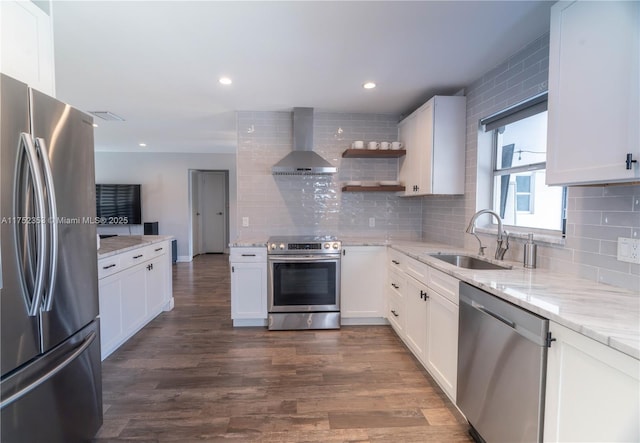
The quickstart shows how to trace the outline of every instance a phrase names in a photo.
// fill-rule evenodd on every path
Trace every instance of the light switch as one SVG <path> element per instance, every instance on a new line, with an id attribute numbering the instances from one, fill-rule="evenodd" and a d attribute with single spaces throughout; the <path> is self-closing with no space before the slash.
<path id="1" fill-rule="evenodd" d="M 249 227 L 249 217 L 242 217 L 242 227 Z"/>
<path id="2" fill-rule="evenodd" d="M 375 217 L 370 217 L 369 220 L 369 227 L 371 227 L 371 228 L 375 227 Z"/>

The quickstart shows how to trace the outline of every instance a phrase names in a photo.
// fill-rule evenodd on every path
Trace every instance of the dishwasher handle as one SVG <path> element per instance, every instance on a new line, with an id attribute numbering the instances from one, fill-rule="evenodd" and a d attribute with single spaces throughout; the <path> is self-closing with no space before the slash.
<path id="1" fill-rule="evenodd" d="M 491 311 L 482 305 L 474 301 L 472 301 L 472 306 L 477 309 L 488 315 L 489 315 L 502 322 L 510 327 L 514 329 L 516 329 L 516 323 L 502 316 L 501 315 Z"/>

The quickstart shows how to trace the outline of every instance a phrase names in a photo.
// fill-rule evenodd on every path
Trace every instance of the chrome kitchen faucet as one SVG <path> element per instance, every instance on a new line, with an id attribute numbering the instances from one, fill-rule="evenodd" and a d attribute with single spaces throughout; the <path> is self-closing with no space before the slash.
<path id="1" fill-rule="evenodd" d="M 475 232 L 476 227 L 475 224 L 477 218 L 482 215 L 487 213 L 493 215 L 497 220 L 498 225 L 497 242 L 497 246 L 495 254 L 495 259 L 499 260 L 503 260 L 505 254 L 509 247 L 508 238 L 508 232 L 503 230 L 503 225 L 500 216 L 494 211 L 488 209 L 484 209 L 475 213 L 472 217 L 466 230 L 466 232 L 475 236 L 479 243 L 479 255 L 484 257 L 484 250 L 486 247 L 482 245 L 482 242 Z"/>

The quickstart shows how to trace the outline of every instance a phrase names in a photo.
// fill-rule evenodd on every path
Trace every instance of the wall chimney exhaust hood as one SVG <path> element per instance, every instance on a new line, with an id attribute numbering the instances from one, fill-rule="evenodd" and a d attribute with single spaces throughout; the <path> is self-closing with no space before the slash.
<path id="1" fill-rule="evenodd" d="M 337 173 L 337 168 L 313 151 L 313 108 L 302 108 L 298 107 L 293 109 L 293 151 L 288 154 L 281 160 L 272 167 L 272 175 L 327 175 Z"/>

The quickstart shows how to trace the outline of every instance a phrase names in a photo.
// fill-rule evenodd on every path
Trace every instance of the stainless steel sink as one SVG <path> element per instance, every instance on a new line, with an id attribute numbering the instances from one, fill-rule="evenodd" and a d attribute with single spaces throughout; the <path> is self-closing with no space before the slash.
<path id="1" fill-rule="evenodd" d="M 431 257 L 441 260 L 458 267 L 467 269 L 480 270 L 503 270 L 512 269 L 512 266 L 506 265 L 501 265 L 484 260 L 476 257 L 458 254 L 430 254 Z"/>

